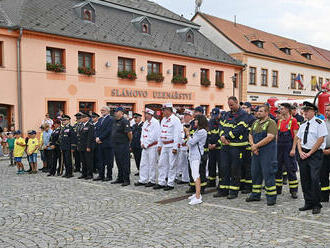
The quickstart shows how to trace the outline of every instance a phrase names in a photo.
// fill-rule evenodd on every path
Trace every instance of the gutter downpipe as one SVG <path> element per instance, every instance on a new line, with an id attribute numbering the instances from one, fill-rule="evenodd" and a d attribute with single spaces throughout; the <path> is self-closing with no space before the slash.
<path id="1" fill-rule="evenodd" d="M 22 84 L 21 65 L 21 40 L 23 33 L 23 28 L 20 27 L 19 30 L 19 36 L 17 39 L 17 97 L 18 109 L 17 107 L 18 113 L 18 122 L 19 130 L 24 131 L 22 130 L 23 126 L 23 120 L 22 107 Z"/>

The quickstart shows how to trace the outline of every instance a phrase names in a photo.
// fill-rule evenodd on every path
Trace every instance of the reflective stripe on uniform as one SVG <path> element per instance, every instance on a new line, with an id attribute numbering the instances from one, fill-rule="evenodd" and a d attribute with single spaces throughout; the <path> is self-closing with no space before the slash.
<path id="1" fill-rule="evenodd" d="M 229 136 L 234 139 L 235 137 L 233 133 L 232 132 L 231 130 L 229 133 Z"/>
<path id="2" fill-rule="evenodd" d="M 321 191 L 326 191 L 330 190 L 330 186 L 326 187 L 321 187 Z"/>
<path id="3" fill-rule="evenodd" d="M 230 145 L 228 146 L 236 146 L 234 147 L 242 146 L 246 146 L 250 143 L 248 142 L 240 142 L 236 143 L 232 142 L 228 144 Z"/>
<path id="4" fill-rule="evenodd" d="M 245 180 L 245 183 L 252 184 L 252 180 Z"/>
<path id="5" fill-rule="evenodd" d="M 229 186 L 229 189 L 232 190 L 237 190 L 237 192 L 240 188 L 241 187 L 235 186 Z"/>
<path id="6" fill-rule="evenodd" d="M 229 186 L 227 185 L 219 185 L 219 188 L 222 189 L 229 189 Z"/>
<path id="7" fill-rule="evenodd" d="M 275 191 L 269 191 L 271 192 L 266 192 L 267 195 L 277 195 L 277 192 Z"/>
<path id="8" fill-rule="evenodd" d="M 262 185 L 253 185 L 252 187 L 256 189 L 261 189 L 262 187 Z"/>
<path id="9" fill-rule="evenodd" d="M 216 180 L 216 177 L 208 177 L 209 180 Z"/>
<path id="10" fill-rule="evenodd" d="M 252 189 L 252 193 L 261 193 L 261 189 Z"/>

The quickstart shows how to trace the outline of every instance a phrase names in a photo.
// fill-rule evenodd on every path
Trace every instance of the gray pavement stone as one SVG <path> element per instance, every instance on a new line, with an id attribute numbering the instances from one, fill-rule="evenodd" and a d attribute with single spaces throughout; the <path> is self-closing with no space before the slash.
<path id="1" fill-rule="evenodd" d="M 310 212 L 299 212 L 298 208 L 303 205 L 301 190 L 297 200 L 291 199 L 286 186 L 282 195 L 278 197 L 278 204 L 272 207 L 267 207 L 264 197 L 261 202 L 245 203 L 246 195 L 239 195 L 239 198 L 232 200 L 213 198 L 211 194 L 205 194 L 203 198 L 204 204 L 197 206 L 189 206 L 187 200 L 162 205 L 155 202 L 174 197 L 185 195 L 186 186 L 177 186 L 172 192 L 157 191 L 143 187 L 134 187 L 132 183 L 138 179 L 132 175 L 131 181 L 132 185 L 124 188 L 117 185 L 112 185 L 108 182 L 98 182 L 77 180 L 80 173 L 76 173 L 74 178 L 66 179 L 59 177 L 46 177 L 45 173 L 39 173 L 35 175 L 16 175 L 16 169 L 8 166 L 8 162 L 1 160 L 0 168 L 0 247 L 112 247 L 158 247 L 280 247 L 330 247 L 330 204 L 324 204 L 320 215 L 314 216 Z M 132 162 L 132 170 L 136 168 Z"/>

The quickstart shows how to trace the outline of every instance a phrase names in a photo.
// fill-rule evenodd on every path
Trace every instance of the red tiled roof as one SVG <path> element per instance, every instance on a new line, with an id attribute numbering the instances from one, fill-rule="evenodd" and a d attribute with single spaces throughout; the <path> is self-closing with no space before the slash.
<path id="1" fill-rule="evenodd" d="M 326 68 L 330 69 L 330 51 L 301 43 L 291 39 L 272 34 L 240 24 L 236 24 L 233 22 L 202 13 L 197 13 L 221 33 L 239 47 L 246 52 L 262 55 L 305 64 Z M 258 40 L 265 42 L 262 49 L 250 42 Z M 281 51 L 280 48 L 287 48 L 291 49 L 291 56 Z M 312 55 L 310 60 L 301 55 L 305 53 L 310 53 Z"/>

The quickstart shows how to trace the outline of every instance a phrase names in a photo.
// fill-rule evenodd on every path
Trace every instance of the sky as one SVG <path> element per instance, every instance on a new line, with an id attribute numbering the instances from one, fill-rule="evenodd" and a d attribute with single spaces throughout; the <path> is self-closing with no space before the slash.
<path id="1" fill-rule="evenodd" d="M 297 41 L 330 50 L 330 0 L 228 0 L 204 0 L 201 9 L 202 12 L 225 19 L 233 21 L 235 14 L 238 23 L 278 35 L 293 39 Z M 195 0 L 152 0 L 154 1 L 179 15 L 183 14 L 184 17 L 190 20 L 194 14 L 195 8 Z"/>

